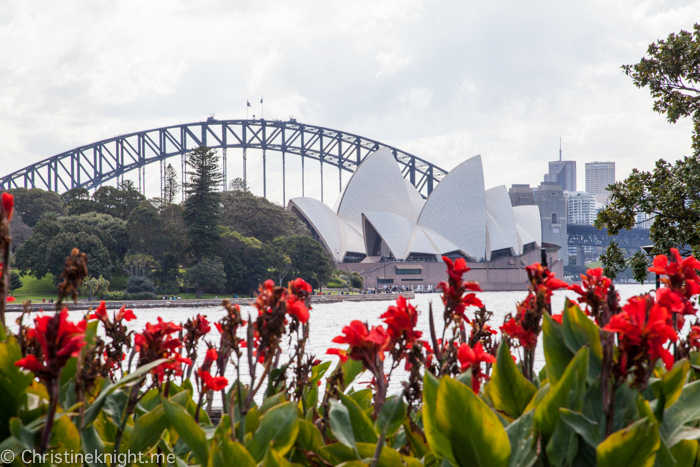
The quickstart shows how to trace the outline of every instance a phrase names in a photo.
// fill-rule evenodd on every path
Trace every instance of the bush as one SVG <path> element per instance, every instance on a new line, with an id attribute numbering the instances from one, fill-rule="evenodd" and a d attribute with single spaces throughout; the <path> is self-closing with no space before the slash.
<path id="1" fill-rule="evenodd" d="M 159 298 L 155 293 L 147 292 L 139 292 L 137 293 L 129 294 L 125 294 L 125 299 L 128 300 L 155 300 Z"/>
<path id="2" fill-rule="evenodd" d="M 129 294 L 136 294 L 144 292 L 155 294 L 155 286 L 150 280 L 145 277 L 135 276 L 131 276 L 127 282 L 126 292 Z"/>
<path id="3" fill-rule="evenodd" d="M 102 300 L 111 301 L 115 301 L 124 300 L 126 299 L 126 295 L 124 292 L 120 291 L 116 291 L 112 292 L 107 292 L 103 293 L 101 298 Z"/>

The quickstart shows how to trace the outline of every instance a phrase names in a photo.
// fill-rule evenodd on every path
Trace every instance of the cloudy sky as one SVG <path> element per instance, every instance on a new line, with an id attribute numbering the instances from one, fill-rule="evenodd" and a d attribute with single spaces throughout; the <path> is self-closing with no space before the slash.
<path id="1" fill-rule="evenodd" d="M 583 162 L 615 160 L 619 181 L 634 167 L 647 171 L 659 157 L 671 160 L 690 154 L 690 122 L 672 125 L 653 111 L 648 91 L 635 88 L 619 67 L 640 60 L 651 42 L 700 21 L 700 1 L 466 1 L 462 0 L 244 1 L 130 1 L 82 0 L 41 2 L 0 0 L 0 173 L 8 173 L 58 153 L 119 134 L 180 123 L 199 121 L 214 113 L 220 119 L 246 117 L 246 99 L 259 116 L 259 99 L 264 96 L 266 118 L 288 118 L 363 135 L 402 148 L 449 170 L 471 155 L 482 154 L 487 187 L 515 183 L 539 184 L 550 160 L 557 159 L 560 136 L 565 159 L 577 160 L 579 190 L 584 188 Z M 279 156 L 269 155 L 268 197 L 281 203 Z M 298 163 L 288 162 L 288 197 L 300 195 Z M 249 171 L 255 192 L 261 193 L 259 156 L 249 155 Z M 325 200 L 331 205 L 338 191 L 337 176 L 327 169 Z M 307 195 L 319 196 L 318 168 L 307 167 Z M 229 150 L 229 177 L 240 175 L 240 153 Z M 158 194 L 157 167 L 147 169 L 149 197 Z"/>

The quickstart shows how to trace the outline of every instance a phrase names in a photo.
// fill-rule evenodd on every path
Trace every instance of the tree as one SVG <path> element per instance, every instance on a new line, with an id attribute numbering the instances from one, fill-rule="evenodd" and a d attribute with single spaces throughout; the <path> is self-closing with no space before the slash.
<path id="1" fill-rule="evenodd" d="M 229 182 L 229 190 L 232 191 L 249 191 L 249 185 L 246 181 L 239 177 L 237 177 Z"/>
<path id="2" fill-rule="evenodd" d="M 165 174 L 165 180 L 163 197 L 166 204 L 171 204 L 176 202 L 176 197 L 179 192 L 180 194 L 180 185 L 178 181 L 178 175 L 176 171 L 171 164 L 168 164 Z"/>
<path id="3" fill-rule="evenodd" d="M 140 202 L 146 198 L 134 187 L 133 181 L 127 180 L 118 184 L 118 187 L 103 186 L 98 189 L 93 196 L 94 201 L 98 203 L 102 212 L 124 220 L 128 219 L 132 210 L 139 206 Z"/>
<path id="4" fill-rule="evenodd" d="M 126 288 L 126 292 L 131 294 L 142 293 L 155 293 L 155 287 L 153 283 L 145 277 L 141 276 L 131 276 L 127 282 Z"/>
<path id="5" fill-rule="evenodd" d="M 158 266 L 157 261 L 149 255 L 141 253 L 136 253 L 125 256 L 122 268 L 127 273 L 129 277 L 148 277 L 152 271 Z"/>
<path id="6" fill-rule="evenodd" d="M 99 278 L 91 277 L 86 278 L 79 289 L 79 293 L 84 296 L 87 295 L 90 301 L 94 295 L 98 295 L 101 300 L 105 294 L 109 291 L 110 282 L 100 275 Z"/>
<path id="7" fill-rule="evenodd" d="M 218 165 L 218 157 L 214 150 L 204 147 L 200 147 L 188 154 L 187 159 L 191 171 L 187 173 L 189 177 L 185 186 L 187 197 L 184 204 L 183 217 L 187 226 L 191 249 L 195 259 L 200 259 L 207 256 L 214 255 L 218 252 L 219 236 L 219 229 L 221 214 L 221 199 L 219 189 L 223 178 Z"/>
<path id="8" fill-rule="evenodd" d="M 14 195 L 15 207 L 15 214 L 20 214 L 22 217 L 22 221 L 30 227 L 34 227 L 45 213 L 50 212 L 60 215 L 64 215 L 64 203 L 61 197 L 55 192 L 33 188 L 29 189 L 25 188 L 17 188 L 6 191 Z"/>
<path id="9" fill-rule="evenodd" d="M 11 271 L 10 288 L 11 291 L 17 290 L 23 286 L 20 276 L 16 271 Z"/>
<path id="10" fill-rule="evenodd" d="M 334 271 L 334 263 L 326 251 L 319 242 L 307 236 L 301 235 L 295 235 L 288 237 L 281 237 L 274 240 L 271 244 L 272 247 L 287 255 L 291 261 L 291 276 L 304 278 L 309 284 L 313 281 L 317 284 L 322 283 L 326 283 L 331 277 Z"/>
<path id="11" fill-rule="evenodd" d="M 308 230 L 296 215 L 280 206 L 273 203 L 262 197 L 258 197 L 247 191 L 230 191 L 223 194 L 224 203 L 222 219 L 222 224 L 229 227 L 246 237 L 253 237 L 264 242 L 270 242 L 276 238 L 281 236 L 285 237 L 295 235 L 309 235 Z"/>
<path id="12" fill-rule="evenodd" d="M 684 255 L 700 252 L 700 192 L 700 26 L 696 24 L 691 32 L 682 31 L 670 34 L 667 39 L 653 42 L 647 50 L 648 57 L 642 58 L 639 63 L 621 67 L 638 88 L 648 87 L 654 100 L 653 110 L 665 115 L 671 124 L 682 118 L 691 117 L 694 127 L 692 138 L 693 156 L 681 159 L 672 164 L 662 159 L 658 160 L 653 171 L 645 172 L 634 169 L 628 179 L 610 186 L 610 202 L 598 215 L 595 224 L 598 228 L 607 228 L 611 235 L 636 226 L 636 213 L 646 213 L 653 221 L 650 232 L 653 249 L 650 254 L 668 254 L 670 247 L 678 248 Z M 621 254 L 616 244 L 611 242 L 603 258 L 607 274 L 614 275 L 631 264 L 636 279 L 642 281 L 648 260 L 639 252 L 624 267 L 620 261 Z"/>
<path id="13" fill-rule="evenodd" d="M 69 215 L 77 215 L 92 212 L 103 212 L 102 206 L 92 199 L 89 192 L 86 188 L 75 188 L 68 191 L 62 195 L 66 213 Z"/>
<path id="14" fill-rule="evenodd" d="M 694 126 L 693 139 L 693 148 L 696 155 L 700 153 L 700 25 L 695 23 L 692 33 L 682 30 L 677 34 L 671 33 L 666 40 L 659 40 L 649 45 L 647 52 L 649 58 L 642 58 L 639 63 L 632 65 L 623 65 L 624 72 L 633 79 L 635 85 L 640 88 L 648 87 L 654 100 L 654 111 L 666 115 L 669 123 L 675 123 L 681 118 L 690 117 L 693 121 Z"/>
<path id="15" fill-rule="evenodd" d="M 226 278 L 223 264 L 220 258 L 216 257 L 209 257 L 201 260 L 187 271 L 186 278 L 190 285 L 194 287 L 196 291 L 196 297 L 200 298 L 205 291 L 210 291 L 214 293 L 220 292 L 224 289 Z"/>
<path id="16" fill-rule="evenodd" d="M 82 252 L 87 253 L 89 261 L 88 263 L 89 271 L 91 276 L 98 276 L 111 277 L 113 266 L 110 260 L 109 253 L 97 236 L 83 232 L 74 233 L 68 232 L 62 232 L 49 241 L 46 247 L 46 266 L 49 272 L 53 274 L 56 281 L 64 270 L 66 258 L 70 255 L 73 248 L 77 248 Z"/>
<path id="17" fill-rule="evenodd" d="M 262 281 L 274 277 L 276 280 L 285 267 L 285 256 L 279 250 L 252 237 L 246 237 L 226 227 L 222 227 L 221 243 L 222 259 L 227 280 L 226 290 L 237 293 L 252 293 Z M 291 268 L 291 260 L 287 259 Z"/>

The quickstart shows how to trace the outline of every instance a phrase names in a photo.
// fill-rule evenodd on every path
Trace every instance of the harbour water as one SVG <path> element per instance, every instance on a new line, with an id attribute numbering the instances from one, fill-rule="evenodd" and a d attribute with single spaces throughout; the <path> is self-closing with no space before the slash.
<path id="1" fill-rule="evenodd" d="M 342 328 L 353 320 L 365 321 L 370 325 L 382 324 L 379 316 L 394 302 L 390 301 L 372 301 L 368 302 L 345 302 L 326 304 L 315 304 L 310 313 L 310 338 L 306 351 L 323 361 L 337 361 L 337 357 L 325 354 L 329 347 L 346 347 L 331 343 L 332 338 L 342 333 Z M 161 308 L 133 309 L 137 319 L 129 322 L 128 326 L 138 332 L 144 328 L 147 322 L 156 322 L 158 315 L 165 320 L 182 323 L 198 314 L 206 315 L 207 319 L 212 323 L 224 317 L 224 311 L 221 307 L 199 308 L 183 308 L 169 307 Z M 496 329 L 501 325 L 506 314 L 514 312 L 516 302 L 520 301 L 526 296 L 526 292 L 485 292 L 477 294 L 488 310 L 493 312 L 492 325 Z M 424 338 L 429 339 L 428 308 L 432 302 L 438 336 L 442 331 L 442 314 L 443 308 L 439 294 L 419 294 L 411 301 L 419 311 L 418 328 L 424 333 Z M 653 284 L 622 284 L 617 286 L 623 303 L 630 297 L 647 292 L 653 288 Z M 552 309 L 556 313 L 562 309 L 566 295 L 573 298 L 577 295 L 569 291 L 555 291 L 552 300 Z M 395 371 L 390 384 L 390 392 L 397 392 L 402 388 L 401 383 L 407 375 L 401 366 Z M 540 340 L 536 354 L 536 367 L 538 371 L 545 364 Z M 214 325 L 206 339 L 218 345 L 219 335 Z M 246 320 L 249 313 L 252 317 L 256 311 L 252 306 L 240 307 Z M 70 311 L 71 320 L 79 320 L 84 316 L 85 311 Z M 13 313 L 8 316 L 12 330 L 16 332 L 17 326 L 14 322 L 18 314 Z M 366 385 L 372 377 L 365 375 L 358 377 L 357 384 Z M 229 365 L 226 376 L 232 382 L 236 377 L 232 365 Z M 202 342 L 198 360 L 202 361 L 207 348 Z M 243 365 L 241 377 L 243 381 L 247 381 L 247 367 Z M 108 307 L 111 316 L 113 307 Z M 216 401 L 214 405 L 220 405 L 220 401 Z M 469 315 L 474 309 L 466 311 Z M 239 330 L 240 335 L 243 336 L 243 330 Z"/>

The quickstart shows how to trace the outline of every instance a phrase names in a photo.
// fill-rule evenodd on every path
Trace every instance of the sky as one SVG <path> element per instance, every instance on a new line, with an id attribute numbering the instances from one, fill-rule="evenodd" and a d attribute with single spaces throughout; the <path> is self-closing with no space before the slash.
<path id="1" fill-rule="evenodd" d="M 249 1 L 131 1 L 83 0 L 40 2 L 0 0 L 0 174 L 5 174 L 64 151 L 120 134 L 202 120 L 213 114 L 219 119 L 246 118 L 246 100 L 251 102 L 250 116 L 260 113 L 260 98 L 265 97 L 264 118 L 288 119 L 350 132 L 393 145 L 449 170 L 471 156 L 481 154 L 487 187 L 517 183 L 539 184 L 550 160 L 557 160 L 561 137 L 564 159 L 577 161 L 578 189 L 584 189 L 584 162 L 616 161 L 618 181 L 635 169 L 650 170 L 657 159 L 675 160 L 691 153 L 691 122 L 668 123 L 664 116 L 653 112 L 649 90 L 636 88 L 619 67 L 640 61 L 650 43 L 691 26 L 700 19 L 700 1 L 500 1 L 480 2 L 459 0 Z M 268 199 L 282 203 L 280 155 L 268 153 Z M 248 173 L 253 192 L 262 195 L 261 154 L 248 152 Z M 300 164 L 290 157 L 287 163 L 287 198 L 301 195 Z M 306 196 L 320 197 L 319 170 L 306 165 Z M 327 168 L 324 201 L 332 205 L 338 192 L 337 174 Z M 240 150 L 228 150 L 229 180 L 242 173 Z M 147 168 L 147 196 L 156 196 L 160 188 L 156 164 Z"/>

